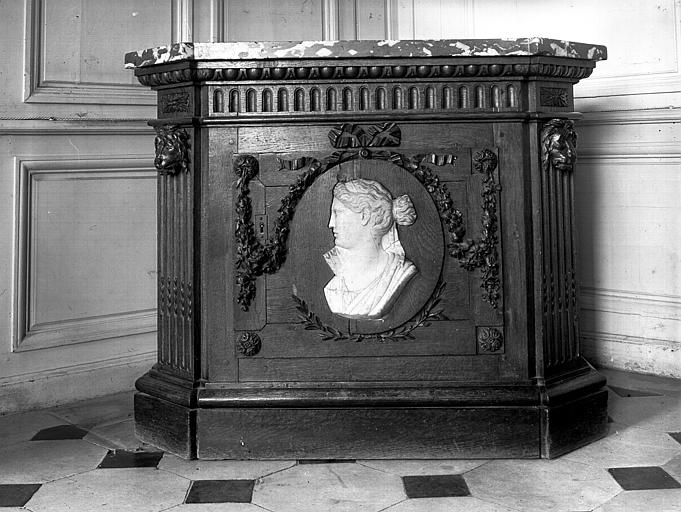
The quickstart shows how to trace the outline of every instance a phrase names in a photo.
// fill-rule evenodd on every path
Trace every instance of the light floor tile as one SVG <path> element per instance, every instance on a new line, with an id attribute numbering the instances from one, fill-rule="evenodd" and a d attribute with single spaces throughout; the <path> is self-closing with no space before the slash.
<path id="1" fill-rule="evenodd" d="M 87 471 L 95 468 L 106 454 L 107 450 L 83 440 L 61 440 L 59 441 L 30 441 L 14 445 L 0 451 L 0 483 L 42 483 Z"/>
<path id="2" fill-rule="evenodd" d="M 263 512 L 266 510 L 259 506 L 253 504 L 237 503 L 215 503 L 213 504 L 184 504 L 173 507 L 163 512 Z"/>
<path id="3" fill-rule="evenodd" d="M 38 432 L 43 429 L 65 424 L 65 421 L 47 412 L 26 412 L 28 413 L 13 414 L 0 416 L 0 438 L 1 448 L 29 440 Z"/>
<path id="4" fill-rule="evenodd" d="M 494 460 L 464 475 L 472 496 L 514 509 L 530 512 L 588 511 L 606 502 L 622 490 L 619 486 L 605 470 L 563 459 L 551 460 Z"/>
<path id="5" fill-rule="evenodd" d="M 681 482 L 681 455 L 675 457 L 663 466 L 663 469 L 678 481 Z"/>
<path id="6" fill-rule="evenodd" d="M 165 472 L 147 468 L 137 469 L 100 469 L 45 484 L 26 505 L 35 512 L 99 512 L 106 510 L 121 512 L 157 512 L 182 503 L 190 483 L 184 478 Z"/>
<path id="7" fill-rule="evenodd" d="M 606 377 L 608 384 L 628 389 L 647 390 L 671 396 L 677 396 L 681 395 L 681 387 L 678 379 L 668 378 L 607 369 L 599 369 L 598 371 Z"/>
<path id="8" fill-rule="evenodd" d="M 611 392 L 609 396 L 609 414 L 615 422 L 631 426 L 664 432 L 676 431 L 681 421 L 681 395 L 666 396 L 622 398 Z"/>
<path id="9" fill-rule="evenodd" d="M 157 449 L 139 440 L 134 433 L 134 420 L 131 419 L 104 426 L 97 427 L 92 429 L 85 439 L 96 444 L 111 449 L 121 449 L 129 451 L 155 451 Z"/>
<path id="10" fill-rule="evenodd" d="M 632 491 L 624 491 L 602 506 L 595 509 L 594 512 L 641 512 L 645 511 L 656 512 L 681 512 L 681 489 L 674 489 L 670 490 L 654 490 Z"/>
<path id="11" fill-rule="evenodd" d="M 210 461 L 186 460 L 170 454 L 165 454 L 157 468 L 194 480 L 215 480 L 248 479 L 256 480 L 261 477 L 277 472 L 295 465 L 295 461 Z"/>
<path id="12" fill-rule="evenodd" d="M 609 433 L 607 437 L 567 454 L 562 458 L 603 468 L 625 467 L 632 466 L 652 466 L 663 465 L 677 455 L 681 454 L 681 445 L 665 433 L 616 424 L 611 424 Z"/>
<path id="13" fill-rule="evenodd" d="M 89 400 L 77 402 L 69 405 L 62 406 L 49 410 L 54 414 L 63 419 L 87 429 L 99 426 L 107 425 L 132 418 L 133 414 L 133 403 L 134 391 L 125 392 Z"/>
<path id="14" fill-rule="evenodd" d="M 486 463 L 488 460 L 358 460 L 357 463 L 381 471 L 402 476 L 418 475 L 462 474 Z"/>
<path id="15" fill-rule="evenodd" d="M 488 503 L 474 497 L 456 497 L 454 498 L 435 498 L 409 499 L 399 503 L 386 509 L 381 512 L 516 512 L 511 509 L 492 503 Z"/>
<path id="16" fill-rule="evenodd" d="M 400 476 L 386 474 L 357 464 L 319 464 L 317 465 L 300 465 L 264 478 L 255 484 L 252 502 L 265 508 L 277 512 L 375 512 L 406 499 Z"/>

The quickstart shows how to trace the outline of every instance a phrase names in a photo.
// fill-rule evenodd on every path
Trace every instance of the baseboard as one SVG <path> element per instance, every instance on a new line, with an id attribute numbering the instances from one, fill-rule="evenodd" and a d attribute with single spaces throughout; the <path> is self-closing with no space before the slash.
<path id="1" fill-rule="evenodd" d="M 134 390 L 134 381 L 148 371 L 156 360 L 156 352 L 148 352 L 131 356 L 127 356 L 40 372 L 24 374 L 7 378 L 0 378 L 0 414 L 4 414 L 56 406 L 65 403 L 93 398 L 115 393 Z"/>
<path id="2" fill-rule="evenodd" d="M 681 378 L 681 343 L 671 341 L 636 337 L 605 333 L 589 332 L 583 332 L 581 338 L 582 355 L 595 366 L 675 378 Z"/>

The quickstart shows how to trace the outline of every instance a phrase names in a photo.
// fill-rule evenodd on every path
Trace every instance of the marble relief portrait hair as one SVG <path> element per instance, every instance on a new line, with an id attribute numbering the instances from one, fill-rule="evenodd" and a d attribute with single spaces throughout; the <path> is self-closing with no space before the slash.
<path id="1" fill-rule="evenodd" d="M 410 226 L 416 221 L 417 213 L 408 194 L 393 198 L 389 191 L 379 182 L 365 179 L 355 179 L 335 184 L 328 226 L 333 232 L 335 246 L 323 256 L 335 275 L 324 287 L 325 296 L 331 312 L 344 317 L 359 319 L 380 319 L 390 308 L 404 287 L 418 271 L 413 263 L 407 259 L 398 234 L 397 225 Z"/>

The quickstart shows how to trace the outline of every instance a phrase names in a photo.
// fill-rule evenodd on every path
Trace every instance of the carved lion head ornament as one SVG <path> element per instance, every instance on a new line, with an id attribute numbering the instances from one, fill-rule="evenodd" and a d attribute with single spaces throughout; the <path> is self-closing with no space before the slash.
<path id="1" fill-rule="evenodd" d="M 189 137 L 187 133 L 184 129 L 174 126 L 165 126 L 156 128 L 157 135 L 155 139 L 155 146 L 156 154 L 154 164 L 160 174 L 167 174 L 174 175 L 181 171 L 187 172 L 189 168 Z"/>
<path id="2" fill-rule="evenodd" d="M 541 132 L 542 164 L 542 169 L 547 172 L 551 166 L 560 171 L 568 172 L 572 171 L 577 157 L 576 146 L 576 134 L 573 121 L 564 119 L 554 119 L 546 122 Z"/>

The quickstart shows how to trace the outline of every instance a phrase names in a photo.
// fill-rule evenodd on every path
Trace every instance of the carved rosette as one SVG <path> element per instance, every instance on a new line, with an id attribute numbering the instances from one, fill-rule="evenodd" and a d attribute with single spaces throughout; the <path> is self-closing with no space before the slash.
<path id="1" fill-rule="evenodd" d="M 501 350 L 503 346 L 503 334 L 499 329 L 492 327 L 480 327 L 477 335 L 478 345 L 481 352 L 497 352 Z"/>
<path id="2" fill-rule="evenodd" d="M 238 348 L 241 353 L 246 356 L 249 357 L 253 356 L 259 353 L 262 347 L 262 341 L 260 337 L 257 333 L 251 332 L 245 332 L 241 334 L 238 340 Z"/>
<path id="3" fill-rule="evenodd" d="M 155 157 L 154 164 L 160 175 L 176 175 L 182 171 L 189 172 L 189 155 L 190 143 L 189 136 L 186 130 L 177 126 L 169 125 L 156 127 L 155 150 Z"/>
<path id="4" fill-rule="evenodd" d="M 161 112 L 165 114 L 176 113 L 188 113 L 190 110 L 190 95 L 186 92 L 179 93 L 171 93 L 163 95 L 159 97 L 159 108 Z"/>

